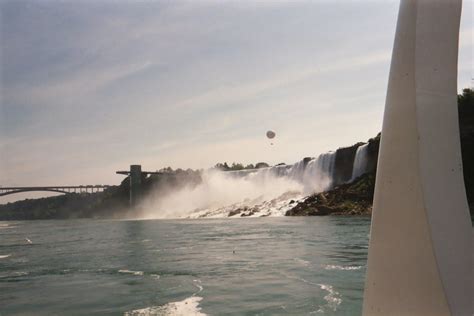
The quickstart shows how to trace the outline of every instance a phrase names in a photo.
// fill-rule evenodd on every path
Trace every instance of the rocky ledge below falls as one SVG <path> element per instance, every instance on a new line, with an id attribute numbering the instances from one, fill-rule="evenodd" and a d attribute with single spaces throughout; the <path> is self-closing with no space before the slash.
<path id="1" fill-rule="evenodd" d="M 297 204 L 285 213 L 286 216 L 313 216 L 336 215 L 367 215 L 371 214 L 375 179 L 375 173 L 373 172 L 361 176 L 350 183 L 340 185 L 331 190 L 309 196 L 303 200 L 294 203 Z"/>

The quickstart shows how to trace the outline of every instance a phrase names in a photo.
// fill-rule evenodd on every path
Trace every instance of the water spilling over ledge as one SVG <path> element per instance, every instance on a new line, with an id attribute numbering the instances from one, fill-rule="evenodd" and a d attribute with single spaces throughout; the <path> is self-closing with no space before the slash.
<path id="1" fill-rule="evenodd" d="M 164 194 L 151 194 L 142 206 L 144 218 L 215 217 L 243 217 L 284 216 L 288 210 L 292 208 L 296 202 L 311 194 L 326 191 L 339 184 L 352 179 L 353 167 L 357 168 L 355 174 L 358 176 L 366 172 L 368 156 L 368 144 L 364 144 L 361 151 L 356 147 L 350 148 L 350 172 L 341 173 L 336 167 L 338 154 L 347 156 L 347 152 L 339 150 L 322 154 L 315 158 L 307 157 L 296 163 L 291 165 L 282 164 L 266 168 L 223 172 L 218 170 L 212 170 L 202 171 L 201 182 L 183 186 Z M 339 161 L 344 161 L 348 157 L 342 157 Z M 352 163 L 355 157 L 357 161 Z"/>
<path id="2" fill-rule="evenodd" d="M 358 147 L 356 153 L 354 161 L 352 175 L 351 180 L 353 180 L 365 173 L 367 171 L 368 153 L 368 143 Z"/>

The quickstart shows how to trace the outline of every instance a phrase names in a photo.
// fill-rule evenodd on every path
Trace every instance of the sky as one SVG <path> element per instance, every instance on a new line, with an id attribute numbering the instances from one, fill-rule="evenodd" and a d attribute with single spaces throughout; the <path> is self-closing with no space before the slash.
<path id="1" fill-rule="evenodd" d="M 307 156 L 312 156 L 369 139 L 380 132 L 399 1 L 322 0 L 318 1 L 178 1 L 124 0 L 74 1 L 44 0 L 38 1 L 0 0 L 0 186 L 13 186 L 103 184 L 118 184 L 123 178 L 114 171 L 128 169 L 129 164 L 142 164 L 144 170 L 156 170 L 169 166 L 173 168 L 209 168 L 218 162 L 267 163 L 293 163 Z M 473 85 L 473 1 L 464 0 L 461 26 L 458 89 Z M 277 133 L 273 146 L 265 136 L 267 129 Z"/>

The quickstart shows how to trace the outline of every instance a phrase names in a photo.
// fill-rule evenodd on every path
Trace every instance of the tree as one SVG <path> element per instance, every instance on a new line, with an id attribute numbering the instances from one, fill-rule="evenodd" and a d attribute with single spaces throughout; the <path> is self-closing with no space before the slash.
<path id="1" fill-rule="evenodd" d="M 255 165 L 255 166 L 257 169 L 260 168 L 266 168 L 270 166 L 266 163 L 264 162 L 260 162 Z"/>

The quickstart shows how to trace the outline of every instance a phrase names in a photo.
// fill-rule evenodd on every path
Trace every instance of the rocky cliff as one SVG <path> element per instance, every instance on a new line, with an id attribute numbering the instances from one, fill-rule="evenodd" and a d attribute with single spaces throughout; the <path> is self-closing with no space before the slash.
<path id="1" fill-rule="evenodd" d="M 370 214 L 372 209 L 372 202 L 375 183 L 375 178 L 380 140 L 380 134 L 368 141 L 367 160 L 366 174 L 356 179 L 351 179 L 352 170 L 354 164 L 355 152 L 364 143 L 358 143 L 350 147 L 345 148 L 341 148 L 336 151 L 336 167 L 334 171 L 335 187 L 329 191 L 312 195 L 303 200 L 298 203 L 291 209 L 286 212 L 286 216 L 304 216 L 339 215 Z M 458 102 L 461 148 L 463 165 L 463 170 L 466 193 L 470 209 L 471 215 L 474 219 L 474 91 L 471 89 L 464 89 L 462 94 L 458 96 Z"/>

